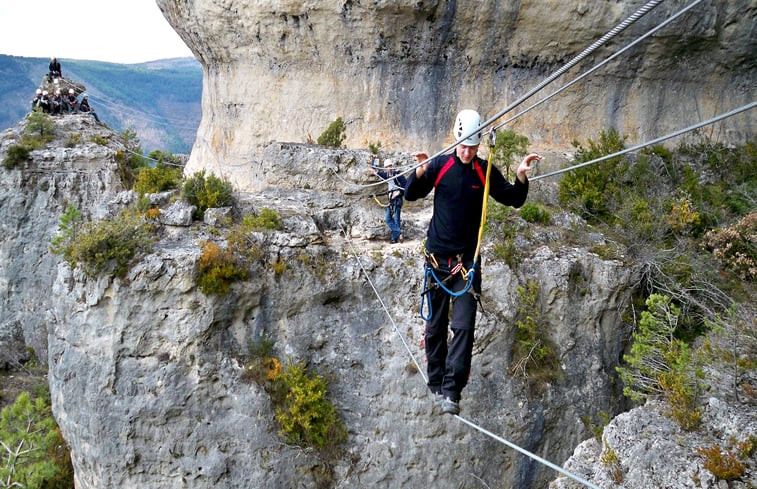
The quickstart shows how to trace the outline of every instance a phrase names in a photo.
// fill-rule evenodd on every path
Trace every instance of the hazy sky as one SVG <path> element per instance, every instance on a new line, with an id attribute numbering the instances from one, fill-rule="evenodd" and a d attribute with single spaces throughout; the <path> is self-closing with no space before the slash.
<path id="1" fill-rule="evenodd" d="M 154 0 L 0 0 L 0 54 L 30 57 L 91 60 L 130 64 L 176 57 L 193 57 L 191 52 L 163 16 Z"/>

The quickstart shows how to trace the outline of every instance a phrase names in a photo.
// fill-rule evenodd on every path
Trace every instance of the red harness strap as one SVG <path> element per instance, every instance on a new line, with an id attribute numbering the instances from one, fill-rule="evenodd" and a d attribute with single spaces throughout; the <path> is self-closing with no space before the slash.
<path id="1" fill-rule="evenodd" d="M 436 188 L 444 175 L 454 164 L 455 160 L 454 156 L 451 156 L 444 165 L 440 171 L 435 181 L 434 186 Z M 478 175 L 483 185 L 485 185 L 486 182 L 484 173 L 480 165 L 474 159 L 473 164 L 474 168 Z"/>

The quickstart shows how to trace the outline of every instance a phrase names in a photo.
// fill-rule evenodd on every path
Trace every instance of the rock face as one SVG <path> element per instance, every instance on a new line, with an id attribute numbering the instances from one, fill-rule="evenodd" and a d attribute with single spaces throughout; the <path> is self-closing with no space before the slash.
<path id="1" fill-rule="evenodd" d="M 564 467 L 572 473 L 591 481 L 599 487 L 613 487 L 619 489 L 654 488 L 665 487 L 673 488 L 746 489 L 754 486 L 757 480 L 754 470 L 757 462 L 753 456 L 745 458 L 745 474 L 737 480 L 729 481 L 720 480 L 701 466 L 705 457 L 697 452 L 717 445 L 725 456 L 739 452 L 733 447 L 737 443 L 747 443 L 757 432 L 757 423 L 754 417 L 754 407 L 751 403 L 735 401 L 722 391 L 708 398 L 702 408 L 704 429 L 693 432 L 682 431 L 665 413 L 670 409 L 663 403 L 650 401 L 645 405 L 620 414 L 603 429 L 602 444 L 594 437 L 580 444 Z M 561 477 L 549 485 L 549 489 L 577 489 L 581 486 L 566 477 Z M 610 452 L 615 455 L 617 463 L 610 462 Z M 659 470 L 660 460 L 665 462 L 665 470 Z"/>
<path id="2" fill-rule="evenodd" d="M 60 216 L 68 205 L 79 208 L 86 220 L 108 216 L 111 209 L 122 206 L 115 198 L 123 188 L 118 178 L 116 154 L 124 149 L 111 130 L 96 124 L 90 115 L 79 114 L 55 118 L 55 139 L 43 149 L 32 151 L 30 164 L 23 170 L 2 170 L 2 184 L 0 188 L 0 224 L 2 231 L 0 242 L 0 301 L 0 367 L 16 366 L 29 355 L 23 345 L 29 345 L 42 360 L 47 356 L 47 328 L 49 321 L 44 312 L 50 309 L 54 298 L 49 294 L 56 275 L 56 265 L 60 258 L 49 252 L 50 241 L 57 234 Z M 0 150 L 4 155 L 10 146 L 16 143 L 25 125 L 25 121 L 17 127 L 4 131 L 0 137 Z M 70 144 L 74 137 L 80 138 L 81 144 Z M 93 140 L 104 141 L 105 145 L 92 142 Z"/>
<path id="3" fill-rule="evenodd" d="M 56 119 L 56 140 L 33 153 L 22 168 L 1 170 L 2 213 L 7 231 L 2 235 L 3 332 L 17 333 L 19 326 L 39 356 L 47 359 L 54 414 L 71 449 L 78 488 L 127 487 L 317 487 L 324 482 L 317 453 L 282 443 L 268 394 L 256 384 L 243 381 L 242 371 L 251 340 L 268 337 L 278 358 L 294 360 L 332 378 L 329 394 L 350 434 L 344 453 L 333 466 L 332 487 L 458 487 L 473 474 L 491 486 L 540 487 L 555 474 L 489 440 L 452 419 L 434 414 L 417 361 L 423 370 L 422 323 L 417 316 L 422 273 L 418 247 L 429 216 L 427 203 L 408 203 L 405 209 L 406 242 L 391 248 L 370 238 L 385 236 L 382 211 L 367 195 L 339 193 L 340 181 L 330 170 L 356 178 L 365 172 L 362 152 L 277 143 L 266 148 L 267 178 L 280 184 L 258 193 L 240 194 L 239 213 L 273 207 L 284 217 L 285 230 L 253 235 L 263 254 L 249 280 L 235 285 L 226 297 L 204 296 L 195 284 L 195 269 L 202 240 L 224 241 L 220 222 L 190 226 L 176 219 L 163 219 L 163 239 L 121 279 L 87 277 L 47 251 L 65 206 L 74 203 L 92 219 L 111 216 L 135 201 L 134 193 L 121 190 L 118 161 L 124 148 L 111 131 L 77 115 Z M 498 260 L 486 261 L 485 311 L 479 322 L 473 374 L 463 402 L 465 416 L 548 459 L 565 460 L 587 433 L 580 416 L 621 411 L 611 374 L 621 347 L 616 329 L 633 273 L 618 261 L 604 260 L 581 249 L 562 247 L 547 238 L 522 244 L 537 250 L 514 270 Z M 532 398 L 523 382 L 508 375 L 518 285 L 532 279 L 541 285 L 540 306 L 562 360 L 558 380 Z M 177 216 L 184 210 L 163 193 L 150 198 Z M 396 330 L 366 283 L 364 267 L 396 323 Z M 595 284 L 589 296 L 579 294 L 575 280 L 579 276 Z M 16 140 L 21 129 L 5 133 L 3 151 Z M 277 258 L 288 265 L 282 272 L 271 265 Z M 416 359 L 404 348 L 400 334 Z M 303 170 L 294 178 L 292 168 Z"/>
<path id="4" fill-rule="evenodd" d="M 290 0 L 256 2 L 156 0 L 161 10 L 204 67 L 203 116 L 187 169 L 189 173 L 205 168 L 230 178 L 249 191 L 268 183 L 249 174 L 249 168 L 265 163 L 260 150 L 272 141 L 302 141 L 319 136 L 339 115 L 347 122 L 347 147 L 365 147 L 367 142 L 381 142 L 384 149 L 424 149 L 434 153 L 451 141 L 451 126 L 457 110 L 476 107 L 486 119 L 503 110 L 645 4 L 635 1 L 550 3 L 541 1 L 397 0 L 319 2 Z M 614 126 L 634 144 L 649 140 L 752 102 L 754 95 L 755 63 L 754 4 L 748 0 L 705 0 L 674 22 L 584 80 L 507 126 L 529 137 L 536 147 L 566 148 L 574 138 L 595 137 L 600 131 Z M 519 108 L 518 112 L 613 54 L 687 5 L 688 1 L 664 2 Z M 753 114 L 735 116 L 713 128 L 713 134 L 727 134 L 728 141 L 745 141 L 754 132 Z"/>
<path id="5" fill-rule="evenodd" d="M 364 173 L 364 152 L 279 143 L 266 147 L 266 178 L 279 186 L 241 195 L 232 216 L 270 207 L 283 216 L 284 230 L 253 233 L 250 244 L 263 252 L 248 280 L 238 283 L 223 297 L 203 295 L 194 277 L 202 241 L 224 242 L 226 208 L 206 213 L 207 223 L 189 223 L 180 217 L 191 209 L 166 193 L 149 196 L 169 214 L 160 218 L 162 233 L 152 252 L 136 262 L 124 279 L 90 278 L 46 251 L 65 205 L 76 202 L 92 219 L 111 216 L 137 199 L 133 192 L 123 191 L 118 177 L 120 144 L 113 133 L 83 117 L 56 119 L 56 141 L 33 153 L 22 169 L 0 169 L 3 220 L 9 226 L 0 241 L 3 309 L 1 337 L 9 350 L 24 341 L 47 360 L 54 415 L 71 449 L 77 488 L 129 487 L 196 488 L 303 487 L 457 488 L 470 486 L 472 478 L 485 487 L 543 488 L 558 474 L 452 418 L 434 413 L 423 379 L 422 322 L 418 317 L 418 296 L 423 286 L 418 248 L 429 217 L 429 203 L 406 203 L 406 242 L 390 247 L 372 238 L 386 237 L 382 211 L 367 194 L 343 195 L 337 173 L 355 178 Z M 614 372 L 626 335 L 620 317 L 638 280 L 635 270 L 616 259 L 604 259 L 576 245 L 581 222 L 561 213 L 546 228 L 522 222 L 517 245 L 524 257 L 513 269 L 494 256 L 494 239 L 486 239 L 483 295 L 470 382 L 463 394 L 463 417 L 493 433 L 560 465 L 581 441 L 592 436 L 583 420 L 623 411 Z M 285 443 L 280 436 L 268 392 L 242 376 L 252 340 L 270 339 L 276 357 L 302 363 L 331 379 L 328 395 L 349 431 L 344 451 L 326 472 L 317 452 Z M 622 458 L 630 487 L 643 487 L 650 479 L 636 465 L 659 469 L 658 461 L 635 447 L 655 446 L 682 457 L 674 462 L 709 483 L 700 460 L 684 450 L 668 450 L 667 440 L 680 434 L 651 410 L 633 410 L 606 428 L 606 437 Z M 534 393 L 510 369 L 519 287 L 531 281 L 540 287 L 535 311 L 547 323 L 549 338 L 557 347 L 560 363 L 557 378 Z M 705 417 L 720 440 L 739 429 L 754 436 L 754 421 L 725 397 L 713 397 Z M 601 450 L 590 441 L 579 446 L 567 468 L 596 482 L 606 480 L 606 470 L 595 462 Z M 531 199 L 538 200 L 551 194 L 543 181 L 533 183 Z M 4 132 L 2 157 L 19 133 Z M 635 423 L 643 422 L 649 428 L 634 439 Z M 373 292 L 373 286 L 387 307 L 385 313 Z M 22 361 L 23 349 L 10 363 Z"/>
<path id="6" fill-rule="evenodd" d="M 264 336 L 272 340 L 277 356 L 307 363 L 310 368 L 333 377 L 329 393 L 350 432 L 345 454 L 336 463 L 331 487 L 458 488 L 473 474 L 491 487 L 543 487 L 554 473 L 476 433 L 454 419 L 433 414 L 425 385 L 399 335 L 425 370 L 420 342 L 424 323 L 417 318 L 422 276 L 415 238 L 394 247 L 365 239 L 383 231 L 382 214 L 369 200 L 312 190 L 281 187 L 243 196 L 240 212 L 272 206 L 284 216 L 285 230 L 254 236 L 266 256 L 248 281 L 235 285 L 227 297 L 204 296 L 193 282 L 201 241 L 219 239 L 209 225 L 177 231 L 168 226 L 163 240 L 121 280 L 89 279 L 62 263 L 53 290 L 49 343 L 50 382 L 56 416 L 73 453 L 78 488 L 121 487 L 319 487 L 319 461 L 315 453 L 281 443 L 267 392 L 241 379 L 250 341 Z M 587 434 L 580 416 L 620 410 L 610 373 L 621 348 L 616 330 L 633 272 L 618 261 L 607 261 L 580 249 L 542 246 L 515 271 L 496 259 L 486 263 L 485 314 L 479 317 L 474 368 L 463 402 L 464 415 L 516 443 L 554 460 L 564 460 Z M 518 286 L 528 278 L 543 286 L 540 303 L 554 342 L 560 345 L 561 375 L 541 396 L 530 398 L 524 383 L 508 375 Z M 301 145 L 274 144 L 266 149 L 274 168 L 311 168 L 312 172 L 289 181 L 302 186 L 339 186 L 327 166 L 353 172 L 363 155 L 345 150 L 333 152 Z M 405 208 L 409 236 L 421 236 L 428 215 L 417 205 Z M 366 282 L 360 266 L 366 270 L 397 326 L 389 321 Z M 575 285 L 578 276 L 593 284 L 591 294 L 581 296 Z M 269 264 L 280 257 L 289 267 L 279 274 Z M 316 169 L 307 163 L 321 161 Z"/>

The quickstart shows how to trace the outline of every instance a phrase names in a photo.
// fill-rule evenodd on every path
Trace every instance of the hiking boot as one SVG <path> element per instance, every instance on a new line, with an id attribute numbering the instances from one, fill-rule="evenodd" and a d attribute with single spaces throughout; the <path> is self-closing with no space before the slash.
<path id="1" fill-rule="evenodd" d="M 455 415 L 459 414 L 460 410 L 458 401 L 454 401 L 449 398 L 443 398 L 441 405 L 441 409 L 443 413 Z"/>

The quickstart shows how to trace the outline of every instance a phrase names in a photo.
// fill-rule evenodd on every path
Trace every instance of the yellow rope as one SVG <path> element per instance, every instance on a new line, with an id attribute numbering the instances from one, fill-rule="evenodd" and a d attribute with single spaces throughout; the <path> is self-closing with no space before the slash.
<path id="1" fill-rule="evenodd" d="M 376 202 L 378 204 L 382 207 L 387 207 L 391 204 L 385 204 L 378 200 L 375 195 L 372 195 L 372 197 Z"/>
<path id="2" fill-rule="evenodd" d="M 495 132 L 493 131 L 489 133 L 489 153 L 485 181 L 481 218 L 476 249 L 474 256 L 474 264 L 478 261 L 480 254 L 486 220 L 487 214 L 488 200 L 490 185 L 490 177 L 493 164 L 493 159 L 495 143 Z"/>

